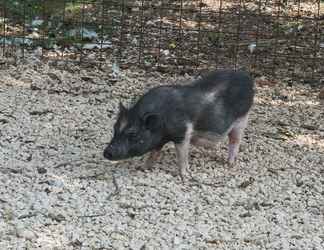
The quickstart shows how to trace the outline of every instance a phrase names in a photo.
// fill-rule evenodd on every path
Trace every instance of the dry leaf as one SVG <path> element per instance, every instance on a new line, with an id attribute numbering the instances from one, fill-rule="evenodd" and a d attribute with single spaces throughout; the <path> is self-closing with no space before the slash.
<path id="1" fill-rule="evenodd" d="M 256 79 L 255 81 L 256 85 L 261 86 L 274 86 L 278 84 L 278 82 L 276 81 L 267 79 L 265 76 L 263 76 L 261 77 Z"/>
<path id="2" fill-rule="evenodd" d="M 319 95 L 319 99 L 324 100 L 324 86 L 320 91 Z"/>

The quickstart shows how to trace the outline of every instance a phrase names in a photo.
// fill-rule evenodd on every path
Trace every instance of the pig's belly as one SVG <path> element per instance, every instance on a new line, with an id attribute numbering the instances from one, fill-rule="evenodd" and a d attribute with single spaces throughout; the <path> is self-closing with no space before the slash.
<path id="1" fill-rule="evenodd" d="M 236 127 L 241 126 L 241 125 L 245 120 L 247 116 L 243 116 L 243 117 L 237 119 L 222 133 L 218 133 L 213 131 L 193 130 L 191 138 L 191 144 L 195 145 L 196 146 L 210 147 L 215 146 L 215 144 L 219 142 L 225 138 L 234 127 Z"/>
<path id="2" fill-rule="evenodd" d="M 223 139 L 228 133 L 221 134 L 217 134 L 213 132 L 197 131 L 193 131 L 191 139 L 191 144 L 195 145 L 196 146 L 210 147 L 215 146 L 215 144 Z"/>

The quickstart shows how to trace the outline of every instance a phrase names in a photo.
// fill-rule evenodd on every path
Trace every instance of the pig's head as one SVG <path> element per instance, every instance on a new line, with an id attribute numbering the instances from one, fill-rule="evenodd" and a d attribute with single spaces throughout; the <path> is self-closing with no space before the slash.
<path id="1" fill-rule="evenodd" d="M 126 109 L 121 102 L 119 105 L 119 113 L 114 128 L 114 134 L 111 141 L 104 151 L 104 157 L 110 160 L 121 160 L 136 156 L 140 156 L 148 152 L 153 149 L 160 147 L 162 145 L 163 137 L 163 121 L 160 114 L 150 112 L 146 113 L 140 112 L 136 108 Z"/>

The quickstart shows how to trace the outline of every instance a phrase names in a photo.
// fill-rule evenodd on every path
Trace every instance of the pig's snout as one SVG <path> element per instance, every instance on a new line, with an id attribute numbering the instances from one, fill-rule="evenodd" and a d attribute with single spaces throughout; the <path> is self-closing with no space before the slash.
<path id="1" fill-rule="evenodd" d="M 110 144 L 111 145 L 108 145 L 106 149 L 104 151 L 104 157 L 109 160 L 114 160 L 114 159 L 118 153 L 116 147 L 114 147 Z"/>
<path id="2" fill-rule="evenodd" d="M 106 148 L 104 151 L 104 157 L 109 160 L 114 161 L 122 160 L 127 158 L 128 156 L 126 149 L 126 148 L 121 145 L 119 144 L 121 143 L 110 143 Z"/>

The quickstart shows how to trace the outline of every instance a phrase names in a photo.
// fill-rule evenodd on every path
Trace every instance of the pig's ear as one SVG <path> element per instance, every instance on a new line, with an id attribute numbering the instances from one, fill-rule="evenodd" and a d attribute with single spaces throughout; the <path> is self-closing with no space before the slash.
<path id="1" fill-rule="evenodd" d="M 119 114 L 121 115 L 125 115 L 127 113 L 127 109 L 123 104 L 122 102 L 119 102 Z"/>
<path id="2" fill-rule="evenodd" d="M 163 123 L 160 115 L 159 114 L 149 113 L 144 116 L 144 119 L 145 127 L 150 130 L 153 131 L 160 129 L 163 125 Z"/>

